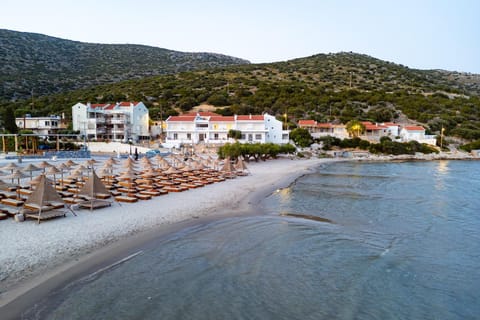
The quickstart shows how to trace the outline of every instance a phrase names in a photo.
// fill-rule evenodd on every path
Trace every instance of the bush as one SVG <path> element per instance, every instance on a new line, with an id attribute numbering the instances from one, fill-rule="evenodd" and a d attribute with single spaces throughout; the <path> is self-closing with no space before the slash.
<path id="1" fill-rule="evenodd" d="M 304 147 L 308 147 L 313 143 L 313 139 L 311 135 L 307 129 L 301 128 L 297 128 L 292 130 L 290 134 L 290 138 L 294 141 L 297 146 L 304 148 Z"/>
<path id="2" fill-rule="evenodd" d="M 461 147 L 458 148 L 467 152 L 471 152 L 473 150 L 480 150 L 480 139 L 475 141 L 474 141 L 470 143 L 459 146 Z"/>

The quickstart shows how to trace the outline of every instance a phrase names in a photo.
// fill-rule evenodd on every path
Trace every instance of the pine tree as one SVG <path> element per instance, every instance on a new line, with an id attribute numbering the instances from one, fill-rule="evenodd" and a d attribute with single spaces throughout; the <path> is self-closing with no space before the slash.
<path id="1" fill-rule="evenodd" d="M 4 110 L 3 115 L 3 122 L 4 128 L 7 132 L 12 133 L 16 133 L 18 132 L 18 128 L 15 121 L 15 117 L 13 109 L 10 107 L 8 107 Z"/>

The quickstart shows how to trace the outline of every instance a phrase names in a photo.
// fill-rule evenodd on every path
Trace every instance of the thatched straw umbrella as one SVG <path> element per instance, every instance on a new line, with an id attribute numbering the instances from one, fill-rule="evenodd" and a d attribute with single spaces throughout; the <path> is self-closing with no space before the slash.
<path id="1" fill-rule="evenodd" d="M 48 175 L 53 175 L 53 184 L 56 185 L 56 174 L 60 173 L 61 172 L 57 167 L 53 166 L 52 166 L 48 168 L 45 173 Z"/>
<path id="2" fill-rule="evenodd" d="M 4 177 L 6 179 L 12 179 L 12 184 L 13 184 L 15 179 L 17 179 L 16 189 L 17 193 L 17 199 L 20 198 L 19 191 L 21 185 L 20 183 L 20 179 L 27 178 L 29 177 L 19 170 L 14 170 L 11 174 Z"/>
<path id="3" fill-rule="evenodd" d="M 134 181 L 137 177 L 137 175 L 135 171 L 133 170 L 128 170 L 124 172 L 117 178 L 121 180 L 125 180 L 129 181 L 129 189 L 133 189 Z"/>
<path id="4" fill-rule="evenodd" d="M 13 174 L 14 170 L 19 169 L 17 168 L 22 168 L 16 164 L 12 162 L 11 162 L 6 165 L 0 168 L 3 170 L 10 170 L 10 173 Z"/>
<path id="5" fill-rule="evenodd" d="M 46 168 L 47 168 L 52 166 L 53 165 L 47 162 L 48 161 L 44 161 L 40 162 L 37 166 L 43 169 L 44 174 L 46 170 Z"/>
<path id="6" fill-rule="evenodd" d="M 77 163 L 76 163 L 70 159 L 66 162 L 65 161 L 65 165 L 69 167 L 70 168 L 74 166 L 76 166 L 79 164 Z"/>
<path id="7" fill-rule="evenodd" d="M 64 171 L 69 169 L 69 167 L 64 163 L 63 163 L 58 166 L 57 165 L 57 169 L 60 171 L 61 177 L 61 185 L 63 188 L 64 181 L 63 177 Z"/>
<path id="8" fill-rule="evenodd" d="M 248 169 L 245 163 L 241 157 L 239 157 L 238 156 L 237 161 L 234 166 L 234 168 L 238 171 L 248 171 Z"/>
<path id="9" fill-rule="evenodd" d="M 225 172 L 234 172 L 233 167 L 231 163 L 231 159 L 230 157 L 226 157 L 224 161 L 224 164 L 220 171 Z"/>
<path id="10" fill-rule="evenodd" d="M 41 168 L 40 168 L 30 163 L 25 168 L 24 166 L 21 170 L 24 172 L 30 172 L 30 180 L 34 179 L 33 178 L 33 171 L 38 171 L 43 169 Z"/>
<path id="11" fill-rule="evenodd" d="M 6 179 L 11 179 L 13 184 L 15 179 L 17 179 L 17 186 L 20 186 L 20 179 L 26 178 L 30 177 L 26 175 L 21 171 L 17 169 L 18 170 L 15 170 L 9 175 L 4 176 L 3 178 Z"/>

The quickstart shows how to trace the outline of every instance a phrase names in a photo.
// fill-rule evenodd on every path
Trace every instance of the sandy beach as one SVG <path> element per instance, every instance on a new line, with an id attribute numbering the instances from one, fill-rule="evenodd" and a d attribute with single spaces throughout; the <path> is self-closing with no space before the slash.
<path id="1" fill-rule="evenodd" d="M 278 159 L 249 164 L 250 175 L 236 178 L 179 193 L 174 193 L 131 204 L 115 203 L 110 207 L 93 211 L 85 210 L 76 210 L 77 217 L 70 214 L 65 218 L 56 219 L 39 224 L 32 220 L 20 223 L 11 219 L 0 222 L 0 242 L 2 246 L 0 253 L 0 308 L 38 285 L 47 281 L 72 268 L 86 258 L 94 256 L 97 252 L 109 253 L 119 252 L 136 242 L 141 242 L 161 232 L 166 232 L 180 226 L 182 222 L 197 222 L 203 219 L 226 215 L 230 216 L 250 212 L 255 204 L 260 200 L 278 188 L 287 186 L 314 166 L 334 160 L 330 159 L 313 159 L 305 160 Z"/>

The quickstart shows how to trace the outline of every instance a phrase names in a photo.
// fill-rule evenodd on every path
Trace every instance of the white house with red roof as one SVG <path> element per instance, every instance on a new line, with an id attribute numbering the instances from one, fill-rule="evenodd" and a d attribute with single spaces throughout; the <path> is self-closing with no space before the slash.
<path id="1" fill-rule="evenodd" d="M 241 131 L 241 138 L 238 142 L 263 143 L 270 142 L 280 144 L 289 142 L 289 132 L 282 129 L 282 122 L 269 114 L 257 115 L 242 115 L 224 116 L 210 112 L 200 112 L 196 113 L 190 113 L 177 116 L 170 116 L 166 121 L 166 141 L 165 145 L 170 147 L 182 144 L 196 144 L 201 142 L 208 143 L 222 144 L 231 141 L 227 134 L 231 129 Z"/>
<path id="2" fill-rule="evenodd" d="M 425 135 L 425 128 L 418 126 L 401 126 L 392 122 L 377 123 L 373 123 L 369 121 L 363 121 L 362 123 L 365 127 L 365 132 L 360 137 L 361 139 L 368 140 L 372 142 L 378 142 L 380 138 L 385 136 L 397 141 L 406 142 L 414 140 L 423 143 L 435 145 L 436 143 L 436 136 L 432 135 Z M 350 137 L 344 125 L 337 125 L 330 123 L 318 123 L 314 120 L 299 120 L 297 125 L 301 128 L 304 128 L 308 130 L 314 138 L 325 136 L 331 136 L 343 139 Z"/>
<path id="3" fill-rule="evenodd" d="M 118 102 L 120 103 L 93 104 L 76 103 L 72 108 L 72 116 L 73 130 L 80 131 L 81 135 L 86 135 L 88 139 L 95 140 L 106 140 L 122 142 L 127 142 L 131 139 L 133 141 L 150 140 L 149 127 L 149 112 L 147 107 L 141 102 Z"/>
<path id="4" fill-rule="evenodd" d="M 426 129 L 421 126 L 404 126 L 400 131 L 399 135 L 402 142 L 414 141 L 418 141 L 420 143 L 424 143 L 434 145 L 436 144 L 436 136 L 434 135 L 425 135 L 425 130 Z"/>

